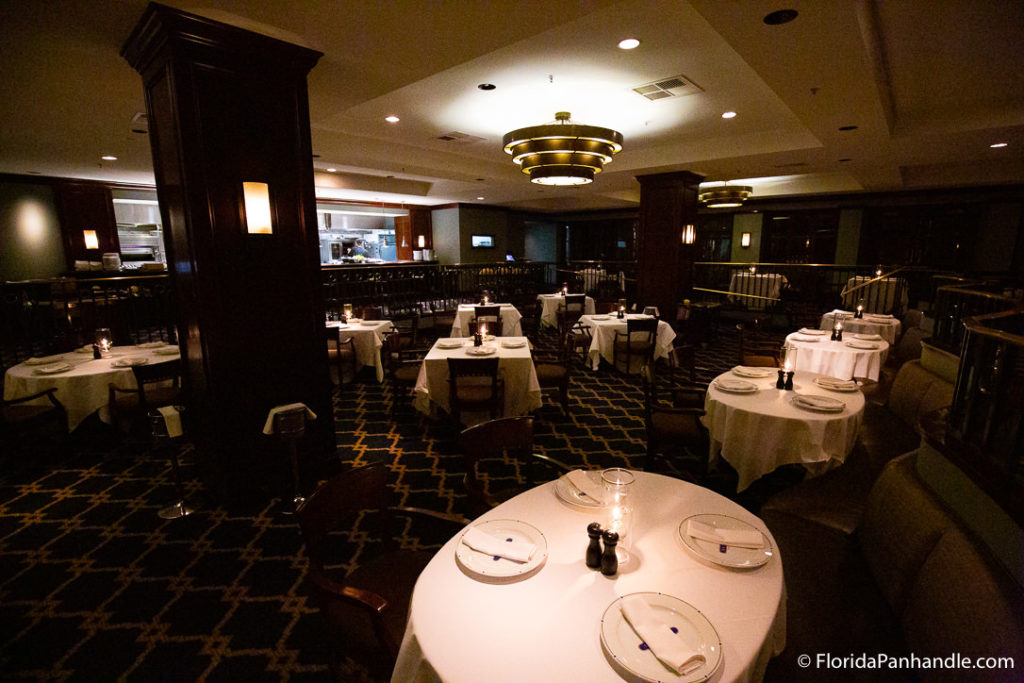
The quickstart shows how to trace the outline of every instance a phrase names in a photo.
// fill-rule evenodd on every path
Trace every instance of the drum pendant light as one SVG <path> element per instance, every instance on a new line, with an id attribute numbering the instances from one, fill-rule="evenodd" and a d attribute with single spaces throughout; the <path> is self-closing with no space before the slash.
<path id="1" fill-rule="evenodd" d="M 509 132 L 503 138 L 504 149 L 530 178 L 531 182 L 547 185 L 581 185 L 591 183 L 606 163 L 611 163 L 613 155 L 622 149 L 623 137 L 619 132 L 607 128 L 571 123 L 569 112 L 556 112 L 554 123 L 523 128 Z"/>
<path id="2" fill-rule="evenodd" d="M 722 184 L 713 183 L 700 185 L 698 197 L 700 202 L 708 208 L 729 208 L 742 206 L 744 202 L 752 193 L 752 187 L 741 185 L 730 185 L 726 182 Z"/>

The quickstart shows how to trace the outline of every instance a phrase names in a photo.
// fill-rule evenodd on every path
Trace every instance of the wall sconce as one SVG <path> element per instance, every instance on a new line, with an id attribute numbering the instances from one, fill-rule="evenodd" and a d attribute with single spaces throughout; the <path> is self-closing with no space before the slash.
<path id="1" fill-rule="evenodd" d="M 426 244 L 425 237 L 424 235 L 419 235 L 418 238 L 418 247 L 421 249 L 425 248 Z"/>
<path id="2" fill-rule="evenodd" d="M 259 182 L 242 182 L 243 190 L 246 226 L 249 234 L 273 234 L 268 184 Z"/>
<path id="3" fill-rule="evenodd" d="M 97 233 L 95 230 L 83 230 L 83 234 L 85 246 L 86 249 L 99 249 Z"/>
<path id="4" fill-rule="evenodd" d="M 741 233 L 741 247 L 746 248 L 750 247 L 751 243 L 751 233 L 747 232 Z"/>
<path id="5" fill-rule="evenodd" d="M 693 244 L 695 241 L 695 226 L 691 224 L 687 224 L 683 226 L 682 237 L 682 244 Z"/>

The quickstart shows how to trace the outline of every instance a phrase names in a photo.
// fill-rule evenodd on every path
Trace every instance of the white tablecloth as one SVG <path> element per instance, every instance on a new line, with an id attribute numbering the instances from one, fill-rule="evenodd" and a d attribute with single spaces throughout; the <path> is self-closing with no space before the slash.
<path id="1" fill-rule="evenodd" d="M 786 342 L 797 348 L 796 370 L 822 374 L 842 379 L 850 379 L 854 377 L 866 377 L 877 381 L 888 353 L 889 345 L 885 340 L 857 340 L 855 334 L 844 330 L 843 341 L 830 341 L 830 335 L 811 336 L 797 332 L 786 336 Z M 875 349 L 855 349 L 851 344 L 875 345 Z M 821 341 L 813 342 L 799 340 L 816 338 Z"/>
<path id="2" fill-rule="evenodd" d="M 542 303 L 542 309 L 540 321 L 542 325 L 553 327 L 557 327 L 557 313 L 559 309 L 564 309 L 564 297 L 560 294 L 541 294 L 536 297 Z M 595 303 L 592 297 L 588 296 L 585 299 L 584 310 L 584 314 L 591 315 L 595 313 Z"/>
<path id="3" fill-rule="evenodd" d="M 595 320 L 593 316 L 587 315 L 581 317 L 580 323 L 589 327 L 592 340 L 588 356 L 592 369 L 597 370 L 602 357 L 609 363 L 614 363 L 614 344 L 616 331 L 625 334 L 627 328 L 626 319 L 650 317 L 639 314 L 628 314 L 625 319 L 619 320 L 615 314 L 609 314 L 607 320 Z M 674 330 L 664 321 L 659 321 L 655 344 L 654 359 L 667 357 L 672 349 L 672 344 L 676 336 Z"/>
<path id="4" fill-rule="evenodd" d="M 541 407 L 542 403 L 540 387 L 528 341 L 523 347 L 510 349 L 501 346 L 501 341 L 511 339 L 504 336 L 487 343 L 497 347 L 496 354 L 499 358 L 499 376 L 504 381 L 504 400 L 503 417 L 524 415 Z M 444 349 L 435 344 L 425 357 L 415 386 L 414 407 L 427 415 L 433 414 L 435 406 L 447 412 L 449 408 L 449 374 L 447 361 L 448 357 L 477 358 L 493 358 L 493 355 L 479 357 L 466 355 L 465 349 L 472 346 L 472 340 L 466 339 L 466 346 L 454 349 Z M 525 337 L 511 338 L 526 341 Z"/>
<path id="5" fill-rule="evenodd" d="M 512 304 L 500 304 L 500 308 L 502 323 L 502 336 L 522 336 L 520 321 L 522 316 Z M 469 337 L 469 324 L 475 317 L 475 305 L 460 304 L 457 310 L 455 321 L 452 327 L 451 337 Z"/>
<path id="6" fill-rule="evenodd" d="M 767 306 L 777 302 L 762 297 L 769 297 L 777 300 L 781 293 L 782 286 L 788 282 L 785 276 L 777 273 L 757 273 L 753 274 L 744 271 L 732 272 L 728 292 L 735 293 L 728 296 L 729 301 L 744 304 L 748 309 L 757 310 L 762 310 Z"/>
<path id="7" fill-rule="evenodd" d="M 383 381 L 384 375 L 380 351 L 382 347 L 385 334 L 394 328 L 393 323 L 387 320 L 376 320 L 363 323 L 345 325 L 339 322 L 328 322 L 327 327 L 335 327 L 344 326 L 340 335 L 342 341 L 348 338 L 352 339 L 359 365 L 374 367 L 376 372 L 377 382 Z"/>
<path id="8" fill-rule="evenodd" d="M 57 387 L 56 397 L 66 409 L 68 429 L 73 431 L 86 417 L 99 410 L 101 420 L 109 421 L 108 403 L 109 399 L 108 385 L 112 383 L 119 388 L 130 389 L 138 388 L 131 367 L 113 367 L 112 363 L 119 358 L 130 357 L 144 357 L 149 364 L 178 359 L 179 355 L 161 355 L 154 352 L 160 349 L 143 349 L 133 346 L 118 346 L 113 348 L 109 356 L 98 360 L 93 358 L 91 350 L 87 353 L 71 352 L 60 354 L 63 361 L 73 365 L 72 369 L 58 374 L 46 375 L 37 373 L 39 366 L 20 364 L 11 367 L 6 373 L 4 383 L 4 398 L 8 400 L 33 394 L 52 387 Z M 44 397 L 32 402 L 41 405 L 49 405 L 49 400 Z"/>
<path id="9" fill-rule="evenodd" d="M 908 308 L 909 299 L 906 282 L 899 278 L 885 278 L 872 282 L 873 277 L 863 276 L 857 276 L 849 279 L 846 285 L 846 293 L 843 297 L 843 306 L 847 308 L 854 308 L 863 300 L 865 307 L 865 312 L 876 313 L 889 313 L 895 311 L 900 314 Z"/>
<path id="10" fill-rule="evenodd" d="M 704 488 L 661 475 L 638 472 L 633 497 L 638 506 L 629 548 L 638 559 L 633 569 L 625 569 L 612 578 L 585 567 L 586 525 L 601 518 L 601 513 L 578 511 L 559 502 L 552 481 L 527 491 L 482 516 L 479 520 L 514 519 L 533 525 L 545 535 L 549 553 L 545 564 L 527 579 L 505 584 L 481 583 L 462 571 L 454 557 L 458 534 L 441 549 L 419 577 L 412 598 L 409 624 L 391 681 L 404 683 L 442 680 L 450 683 L 578 681 L 620 683 L 624 678 L 612 668 L 600 642 L 600 620 L 606 608 L 620 596 L 636 592 L 658 591 L 685 601 L 700 610 L 714 626 L 723 643 L 723 662 L 713 681 L 760 681 L 769 658 L 781 652 L 785 641 L 785 599 L 782 562 L 778 553 L 760 568 L 738 572 L 699 560 L 681 543 L 676 530 L 683 518 L 700 513 L 724 514 L 747 522 L 771 537 L 762 521 L 735 503 Z"/>
<path id="11" fill-rule="evenodd" d="M 820 329 L 832 331 L 837 315 L 842 319 L 844 332 L 867 334 L 878 334 L 890 345 L 894 344 L 899 334 L 901 327 L 900 319 L 890 316 L 873 316 L 867 313 L 864 318 L 858 319 L 853 318 L 853 312 L 840 310 L 835 310 L 823 315 L 820 322 Z"/>
<path id="12" fill-rule="evenodd" d="M 725 393 L 712 382 L 707 393 L 703 422 L 710 432 L 712 460 L 719 454 L 739 473 L 737 491 L 742 491 L 757 479 L 784 464 L 803 464 L 811 475 L 819 474 L 843 462 L 854 446 L 865 403 L 861 391 L 846 393 L 827 391 L 811 381 L 818 375 L 797 371 L 794 377 L 794 390 L 788 391 L 775 389 L 777 375 L 762 379 L 741 378 L 730 372 L 719 376 L 734 379 L 743 379 L 758 385 L 758 392 L 751 394 Z M 820 395 L 840 399 L 847 404 L 842 413 L 818 413 L 795 407 L 790 401 L 794 394 Z"/>

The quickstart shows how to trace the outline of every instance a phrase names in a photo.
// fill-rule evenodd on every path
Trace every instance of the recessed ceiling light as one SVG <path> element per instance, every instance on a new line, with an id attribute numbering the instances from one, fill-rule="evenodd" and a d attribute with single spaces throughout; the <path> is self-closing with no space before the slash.
<path id="1" fill-rule="evenodd" d="M 618 43 L 618 47 L 623 50 L 630 50 L 635 48 L 639 46 L 640 42 L 637 38 L 627 38 L 622 40 Z"/>
<path id="2" fill-rule="evenodd" d="M 727 111 L 722 113 L 721 117 L 725 119 L 729 119 L 733 118 L 737 115 L 735 111 Z"/>
<path id="3" fill-rule="evenodd" d="M 386 116 L 384 120 L 390 123 L 396 123 L 400 121 L 399 117 L 395 115 L 388 115 L 390 116 Z"/>
<path id="4" fill-rule="evenodd" d="M 115 161 L 119 158 L 118 157 L 113 155 L 104 155 L 100 158 L 105 161 Z"/>
<path id="5" fill-rule="evenodd" d="M 326 171 L 332 173 L 336 172 L 337 170 L 336 168 L 330 167 L 332 168 L 327 168 Z"/>
<path id="6" fill-rule="evenodd" d="M 839 131 L 849 131 L 854 130 L 858 128 L 858 126 L 854 125 L 846 125 L 838 128 Z"/>
<path id="7" fill-rule="evenodd" d="M 479 196 L 475 198 L 478 200 L 483 200 L 486 198 L 482 196 Z"/>
<path id="8" fill-rule="evenodd" d="M 798 12 L 793 9 L 783 9 L 769 13 L 763 18 L 763 22 L 768 25 L 781 25 L 792 21 L 798 16 Z"/>
<path id="9" fill-rule="evenodd" d="M 1000 148 L 1007 147 L 1009 143 L 1005 142 L 999 142 L 990 145 L 990 148 Z"/>
<path id="10" fill-rule="evenodd" d="M 490 91 L 496 89 L 496 85 L 489 83 L 482 83 L 477 86 L 479 90 Z"/>

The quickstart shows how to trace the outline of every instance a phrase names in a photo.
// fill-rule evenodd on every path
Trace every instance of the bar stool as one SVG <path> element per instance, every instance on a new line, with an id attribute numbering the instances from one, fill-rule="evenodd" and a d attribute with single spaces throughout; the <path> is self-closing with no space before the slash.
<path id="1" fill-rule="evenodd" d="M 197 509 L 189 505 L 185 499 L 185 493 L 181 478 L 177 450 L 173 445 L 175 439 L 181 436 L 180 425 L 176 435 L 171 436 L 163 409 L 148 411 L 147 415 L 150 421 L 154 441 L 159 449 L 167 451 L 172 467 L 178 499 L 175 503 L 159 511 L 159 517 L 170 520 L 185 517 Z M 185 406 L 168 406 L 175 412 L 174 417 L 180 416 L 185 410 Z"/>
<path id="2" fill-rule="evenodd" d="M 293 509 L 282 508 L 282 514 L 292 514 L 305 500 L 301 493 L 301 485 L 298 467 L 297 443 L 304 435 L 308 409 L 304 404 L 298 404 L 294 406 L 285 408 L 273 413 L 273 420 L 272 433 L 285 443 L 289 453 L 294 488 Z"/>

